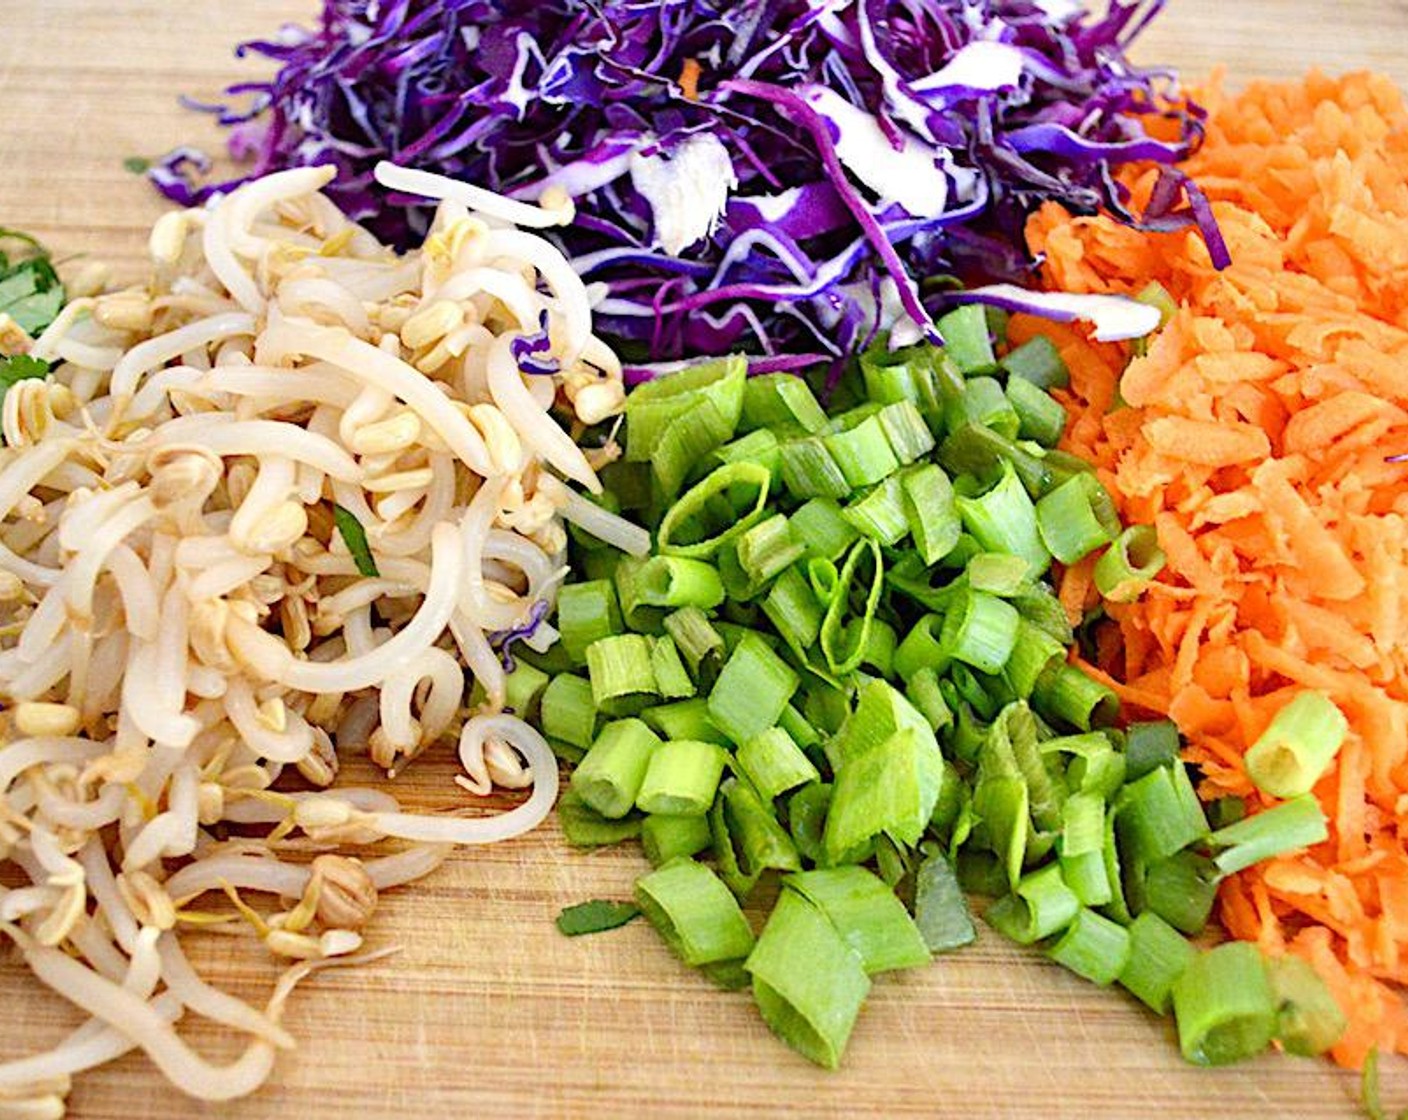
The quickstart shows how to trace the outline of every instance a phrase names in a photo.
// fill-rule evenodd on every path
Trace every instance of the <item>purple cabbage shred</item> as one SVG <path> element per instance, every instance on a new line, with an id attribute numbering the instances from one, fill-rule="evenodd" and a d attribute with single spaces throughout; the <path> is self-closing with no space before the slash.
<path id="1" fill-rule="evenodd" d="M 517 642 L 526 641 L 532 638 L 549 613 L 550 605 L 546 599 L 538 599 L 533 604 L 526 619 L 519 625 L 509 629 L 488 632 L 485 637 L 491 647 L 498 651 L 505 671 L 511 673 L 515 671 L 516 665 L 513 655 L 512 646 Z"/>
<path id="2" fill-rule="evenodd" d="M 320 24 L 239 47 L 278 64 L 273 78 L 230 87 L 231 105 L 202 106 L 228 128 L 231 154 L 250 163 L 250 177 L 294 166 L 332 163 L 340 173 L 326 191 L 350 215 L 401 248 L 420 242 L 434 209 L 380 190 L 371 173 L 380 158 L 444 174 L 530 200 L 554 183 L 577 198 L 578 222 L 552 233 L 588 281 L 603 285 L 596 323 L 638 364 L 742 349 L 766 360 L 800 352 L 827 360 L 847 354 L 908 313 L 914 338 L 933 331 L 930 313 L 942 300 L 924 281 L 945 276 L 971 282 L 1031 280 L 1022 229 L 1029 214 L 1051 199 L 1082 215 L 1103 211 L 1141 229 L 1201 228 L 1215 264 L 1228 257 L 1205 197 L 1175 166 L 1201 142 L 1203 110 L 1183 98 L 1172 73 L 1135 66 L 1125 52 L 1165 0 L 1113 0 L 1099 16 L 1060 0 L 325 0 Z M 171 199 L 190 206 L 243 181 L 207 182 L 204 164 L 183 148 L 151 171 L 153 182 Z M 1167 167 L 1147 213 L 1134 214 L 1114 172 L 1124 164 L 1152 162 Z M 544 339 L 526 339 L 517 358 L 529 372 L 549 372 Z"/>

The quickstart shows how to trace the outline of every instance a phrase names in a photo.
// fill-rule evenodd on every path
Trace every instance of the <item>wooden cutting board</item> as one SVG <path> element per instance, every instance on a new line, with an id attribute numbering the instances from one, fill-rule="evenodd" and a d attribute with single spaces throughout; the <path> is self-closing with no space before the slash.
<path id="1" fill-rule="evenodd" d="M 458 854 L 428 881 L 385 898 L 372 931 L 373 945 L 401 945 L 401 954 L 363 969 L 324 973 L 296 996 L 287 1020 L 300 1048 L 280 1058 L 272 1083 L 250 1100 L 204 1108 L 176 1095 L 139 1055 L 81 1078 L 70 1100 L 73 1117 L 375 1118 L 419 1114 L 493 1117 L 822 1116 L 1351 1116 L 1357 1080 L 1321 1062 L 1271 1056 L 1232 1070 L 1202 1071 L 1181 1062 L 1169 1027 L 1119 991 L 1102 991 L 991 935 L 922 971 L 879 979 L 840 1072 L 817 1071 L 771 1038 L 744 995 L 720 993 L 678 964 L 641 922 L 599 937 L 564 939 L 551 923 L 561 906 L 592 897 L 625 897 L 644 863 L 634 851 L 572 852 L 551 824 L 521 841 Z M 177 107 L 177 94 L 207 95 L 257 69 L 230 57 L 234 42 L 314 14 L 315 0 L 41 0 L 0 0 L 0 223 L 38 233 L 62 256 L 81 252 L 113 262 L 120 277 L 138 276 L 146 229 L 164 207 L 120 162 L 192 140 L 216 147 L 210 123 Z M 1373 66 L 1408 84 L 1408 6 L 1400 0 L 1174 0 L 1141 52 L 1197 76 L 1223 61 L 1234 76 L 1292 76 L 1313 63 L 1334 70 Z M 0 1059 L 56 1041 L 79 1020 L 11 962 L 0 963 Z M 245 940 L 210 938 L 196 955 L 208 977 L 262 1003 L 274 970 Z M 405 803 L 446 808 L 461 801 L 447 761 L 421 761 L 395 784 Z M 232 1058 L 231 1040 L 197 1023 L 188 1033 L 208 1055 Z M 1384 1084 L 1390 1103 L 1408 1104 L 1408 1071 L 1390 1062 Z"/>

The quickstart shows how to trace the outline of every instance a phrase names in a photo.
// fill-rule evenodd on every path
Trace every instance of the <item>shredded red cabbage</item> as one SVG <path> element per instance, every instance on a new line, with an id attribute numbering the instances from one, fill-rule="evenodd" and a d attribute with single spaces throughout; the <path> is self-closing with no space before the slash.
<path id="1" fill-rule="evenodd" d="M 1103 209 L 1141 228 L 1201 227 L 1216 263 L 1227 258 L 1205 197 L 1173 166 L 1200 142 L 1203 112 L 1181 96 L 1172 73 L 1135 67 L 1124 53 L 1164 0 L 1114 0 L 1098 18 L 1063 0 L 325 0 L 321 25 L 240 46 L 281 64 L 272 80 L 232 86 L 229 95 L 250 97 L 247 108 L 216 107 L 234 155 L 253 159 L 252 176 L 296 165 L 334 164 L 340 171 L 327 193 L 384 239 L 405 247 L 423 236 L 432 210 L 420 199 L 382 193 L 371 173 L 380 158 L 449 175 L 530 200 L 555 183 L 577 198 L 578 222 L 554 233 L 588 280 L 604 284 L 596 321 L 637 359 L 660 360 L 741 349 L 768 356 L 799 352 L 844 355 L 896 320 L 915 337 L 933 332 L 926 277 L 1019 281 L 1032 269 L 1021 238 L 1026 216 L 1051 198 L 1082 214 Z M 162 192 L 183 204 L 196 204 L 234 183 L 197 184 L 202 167 L 183 149 L 151 172 Z M 1134 214 L 1113 170 L 1133 160 L 1171 165 L 1148 213 Z"/>

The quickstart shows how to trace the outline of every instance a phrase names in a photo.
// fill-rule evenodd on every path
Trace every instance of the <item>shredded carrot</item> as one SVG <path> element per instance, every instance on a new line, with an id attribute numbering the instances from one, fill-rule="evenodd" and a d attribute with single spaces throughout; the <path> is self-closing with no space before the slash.
<path id="1" fill-rule="evenodd" d="M 1242 794 L 1255 812 L 1270 803 L 1246 777 L 1241 759 L 1279 707 L 1301 688 L 1323 689 L 1345 713 L 1350 731 L 1337 760 L 1314 790 L 1331 823 L 1327 842 L 1240 873 L 1222 886 L 1219 915 L 1230 935 L 1301 956 L 1320 972 L 1347 1015 L 1350 1028 L 1331 1054 L 1344 1065 L 1359 1066 L 1371 1048 L 1408 1053 L 1408 745 L 1408 465 L 1389 458 L 1408 451 L 1408 107 L 1389 79 L 1362 73 L 1335 80 L 1314 72 L 1299 84 L 1255 84 L 1233 97 L 1214 85 L 1203 97 L 1212 110 L 1205 145 L 1186 167 L 1208 194 L 1234 263 L 1219 273 L 1194 232 L 1143 235 L 1102 217 L 1075 217 L 1051 204 L 1030 220 L 1028 242 L 1045 259 L 1044 283 L 1061 290 L 1133 294 L 1155 279 L 1173 296 L 1179 310 L 1137 358 L 1120 346 L 1091 343 L 1073 326 L 1050 329 L 1018 316 L 1012 323 L 1015 339 L 1046 329 L 1071 368 L 1065 448 L 1092 461 L 1129 521 L 1153 524 L 1169 564 L 1139 602 L 1109 606 L 1111 637 L 1096 640 L 1096 672 L 1136 711 L 1169 714 L 1188 738 L 1187 759 L 1203 769 L 1203 795 Z M 1070 611 L 1086 602 L 1087 569 L 1065 574 L 1060 597 Z M 1155 175 L 1131 173 L 1124 179 L 1136 208 L 1150 196 Z"/>

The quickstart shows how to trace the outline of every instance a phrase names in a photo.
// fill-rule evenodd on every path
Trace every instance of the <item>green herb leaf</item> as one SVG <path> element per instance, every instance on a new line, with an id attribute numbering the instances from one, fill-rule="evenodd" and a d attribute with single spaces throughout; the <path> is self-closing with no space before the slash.
<path id="1" fill-rule="evenodd" d="M 122 161 L 122 165 L 125 170 L 133 174 L 143 174 L 149 170 L 152 164 L 151 160 L 145 157 L 137 156 L 129 156 Z"/>
<path id="2" fill-rule="evenodd" d="M 634 903 L 595 899 L 564 908 L 556 919 L 557 928 L 566 936 L 578 936 L 602 932 L 619 927 L 630 922 L 643 912 Z"/>
<path id="3" fill-rule="evenodd" d="M 0 241 L 16 240 L 28 247 L 28 255 L 13 263 L 8 256 L 0 252 L 0 312 L 7 313 L 23 330 L 36 335 L 51 323 L 64 303 L 65 293 L 47 250 L 33 237 L 18 231 L 0 227 Z"/>
<path id="4" fill-rule="evenodd" d="M 2 404 L 7 390 L 20 381 L 32 379 L 44 379 L 50 371 L 49 362 L 26 355 L 16 355 L 11 357 L 0 356 L 0 404 Z M 3 437 L 0 437 L 0 444 L 3 444 Z"/>
<path id="5" fill-rule="evenodd" d="M 379 577 L 379 571 L 369 547 L 365 530 L 354 514 L 335 503 L 333 509 L 335 525 L 349 551 L 360 574 L 367 577 L 375 578 Z"/>

